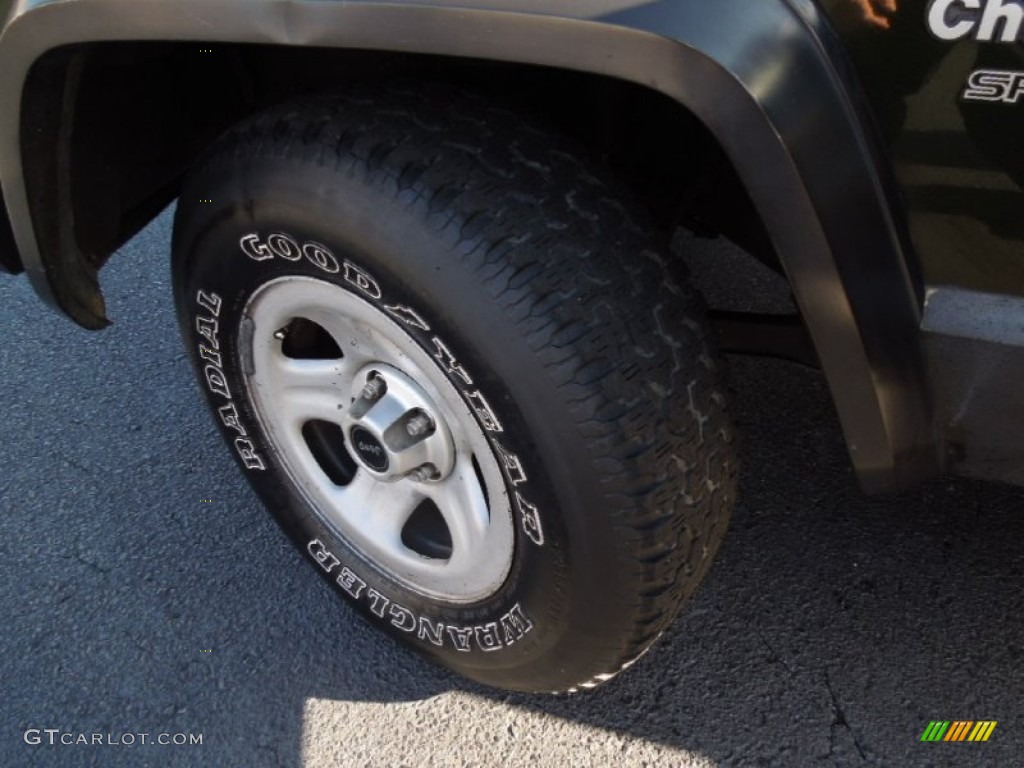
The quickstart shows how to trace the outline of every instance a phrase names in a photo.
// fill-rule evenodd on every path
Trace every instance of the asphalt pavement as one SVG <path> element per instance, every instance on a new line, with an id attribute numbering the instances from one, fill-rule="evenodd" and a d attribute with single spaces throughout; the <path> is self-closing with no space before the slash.
<path id="1" fill-rule="evenodd" d="M 165 214 L 124 248 L 102 274 L 113 328 L 87 333 L 40 304 L 24 278 L 0 279 L 0 519 L 0 766 L 397 766 L 401 765 L 934 766 L 1018 766 L 1024 747 L 1024 490 L 947 478 L 898 496 L 864 497 L 856 486 L 825 384 L 818 373 L 785 363 L 737 358 L 730 364 L 744 442 L 741 498 L 727 539 L 707 581 L 660 643 L 628 672 L 595 692 L 565 697 L 511 695 L 470 684 L 400 648 L 360 620 L 314 572 L 261 509 L 206 414 L 177 334 L 169 288 L 169 217 Z M 921 743 L 920 736 L 932 720 L 994 720 L 998 723 L 987 743 Z M 726 293 L 735 287 L 736 272 L 716 269 L 726 257 L 715 243 L 691 243 L 697 269 L 727 276 Z M 762 297 L 756 275 L 747 285 L 754 302 Z"/>

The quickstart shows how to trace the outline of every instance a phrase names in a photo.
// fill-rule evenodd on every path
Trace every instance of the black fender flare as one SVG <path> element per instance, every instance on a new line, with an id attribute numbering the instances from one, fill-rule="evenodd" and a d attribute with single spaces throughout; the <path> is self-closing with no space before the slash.
<path id="1" fill-rule="evenodd" d="M 461 0 L 456 8 L 442 0 L 408 0 L 404 3 L 247 0 L 243 12 L 237 0 L 164 0 L 156 4 L 129 0 L 28 0 L 10 11 L 0 37 L 0 104 L 19 104 L 31 64 L 49 50 L 72 43 L 117 40 L 191 40 L 338 47 L 441 54 L 545 65 L 606 75 L 643 84 L 680 102 L 707 125 L 732 161 L 764 223 L 786 271 L 827 377 L 861 485 L 868 491 L 894 490 L 938 472 L 940 464 L 919 331 L 923 292 L 883 156 L 858 101 L 859 90 L 822 15 L 810 0 L 660 0 L 646 3 L 627 0 Z M 72 315 L 74 310 L 54 295 L 53 276 L 60 254 L 42 253 L 33 228 L 22 164 L 18 109 L 0 110 L 0 178 L 21 259 L 37 291 Z"/>

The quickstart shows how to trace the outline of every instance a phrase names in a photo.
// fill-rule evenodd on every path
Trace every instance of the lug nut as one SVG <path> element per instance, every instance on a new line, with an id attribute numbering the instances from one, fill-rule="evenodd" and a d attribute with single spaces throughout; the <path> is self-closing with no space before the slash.
<path id="1" fill-rule="evenodd" d="M 427 414 L 420 412 L 408 421 L 406 428 L 409 435 L 415 437 L 421 436 L 433 431 L 434 427 L 433 421 Z"/>
<path id="2" fill-rule="evenodd" d="M 437 469 L 433 464 L 427 463 L 409 472 L 406 477 L 416 482 L 423 482 L 436 479 L 440 476 Z"/>
<path id="3" fill-rule="evenodd" d="M 380 398 L 386 390 L 386 385 L 383 379 L 377 375 L 373 375 L 368 380 L 361 393 L 362 398 L 370 401 L 374 401 Z"/>
<path id="4" fill-rule="evenodd" d="M 282 328 L 276 331 L 275 331 L 273 335 L 276 340 L 282 341 L 286 338 L 287 334 L 286 328 Z"/>

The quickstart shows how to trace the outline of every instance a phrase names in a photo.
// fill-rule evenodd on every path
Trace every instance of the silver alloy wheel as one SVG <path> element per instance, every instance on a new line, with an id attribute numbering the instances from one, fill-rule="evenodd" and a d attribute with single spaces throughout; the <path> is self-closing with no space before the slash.
<path id="1" fill-rule="evenodd" d="M 466 403 L 432 358 L 387 314 L 336 285 L 297 275 L 273 280 L 254 293 L 244 310 L 239 338 L 244 346 L 251 334 L 251 362 L 246 375 L 249 393 L 266 434 L 287 472 L 320 518 L 371 564 L 408 588 L 430 597 L 462 604 L 489 597 L 503 584 L 511 566 L 514 546 L 514 524 L 503 475 L 488 440 Z M 286 348 L 297 322 L 321 334 L 332 352 L 303 357 Z"/>

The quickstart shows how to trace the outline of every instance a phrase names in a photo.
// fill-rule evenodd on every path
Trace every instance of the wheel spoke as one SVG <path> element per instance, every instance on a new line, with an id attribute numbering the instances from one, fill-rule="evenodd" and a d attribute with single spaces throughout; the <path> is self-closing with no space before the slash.
<path id="1" fill-rule="evenodd" d="M 296 426 L 309 419 L 317 419 L 334 422 L 340 422 L 341 413 L 349 404 L 352 367 L 345 359 L 292 359 L 279 355 L 273 355 L 273 369 L 272 374 L 276 391 L 281 407 L 287 411 L 290 421 Z"/>
<path id="2" fill-rule="evenodd" d="M 350 484 L 335 491 L 338 513 L 349 525 L 358 527 L 361 534 L 380 546 L 392 549 L 404 547 L 401 540 L 401 532 L 409 518 L 424 496 L 416 486 L 407 482 L 382 482 L 372 477 L 365 471 L 360 471 Z"/>
<path id="3" fill-rule="evenodd" d="M 452 541 L 452 553 L 448 566 L 455 570 L 460 570 L 474 562 L 479 552 L 484 547 L 489 525 L 489 512 L 483 490 L 476 474 L 468 461 L 460 461 L 454 472 L 441 483 L 423 485 L 424 494 L 434 502 L 448 526 Z"/>

